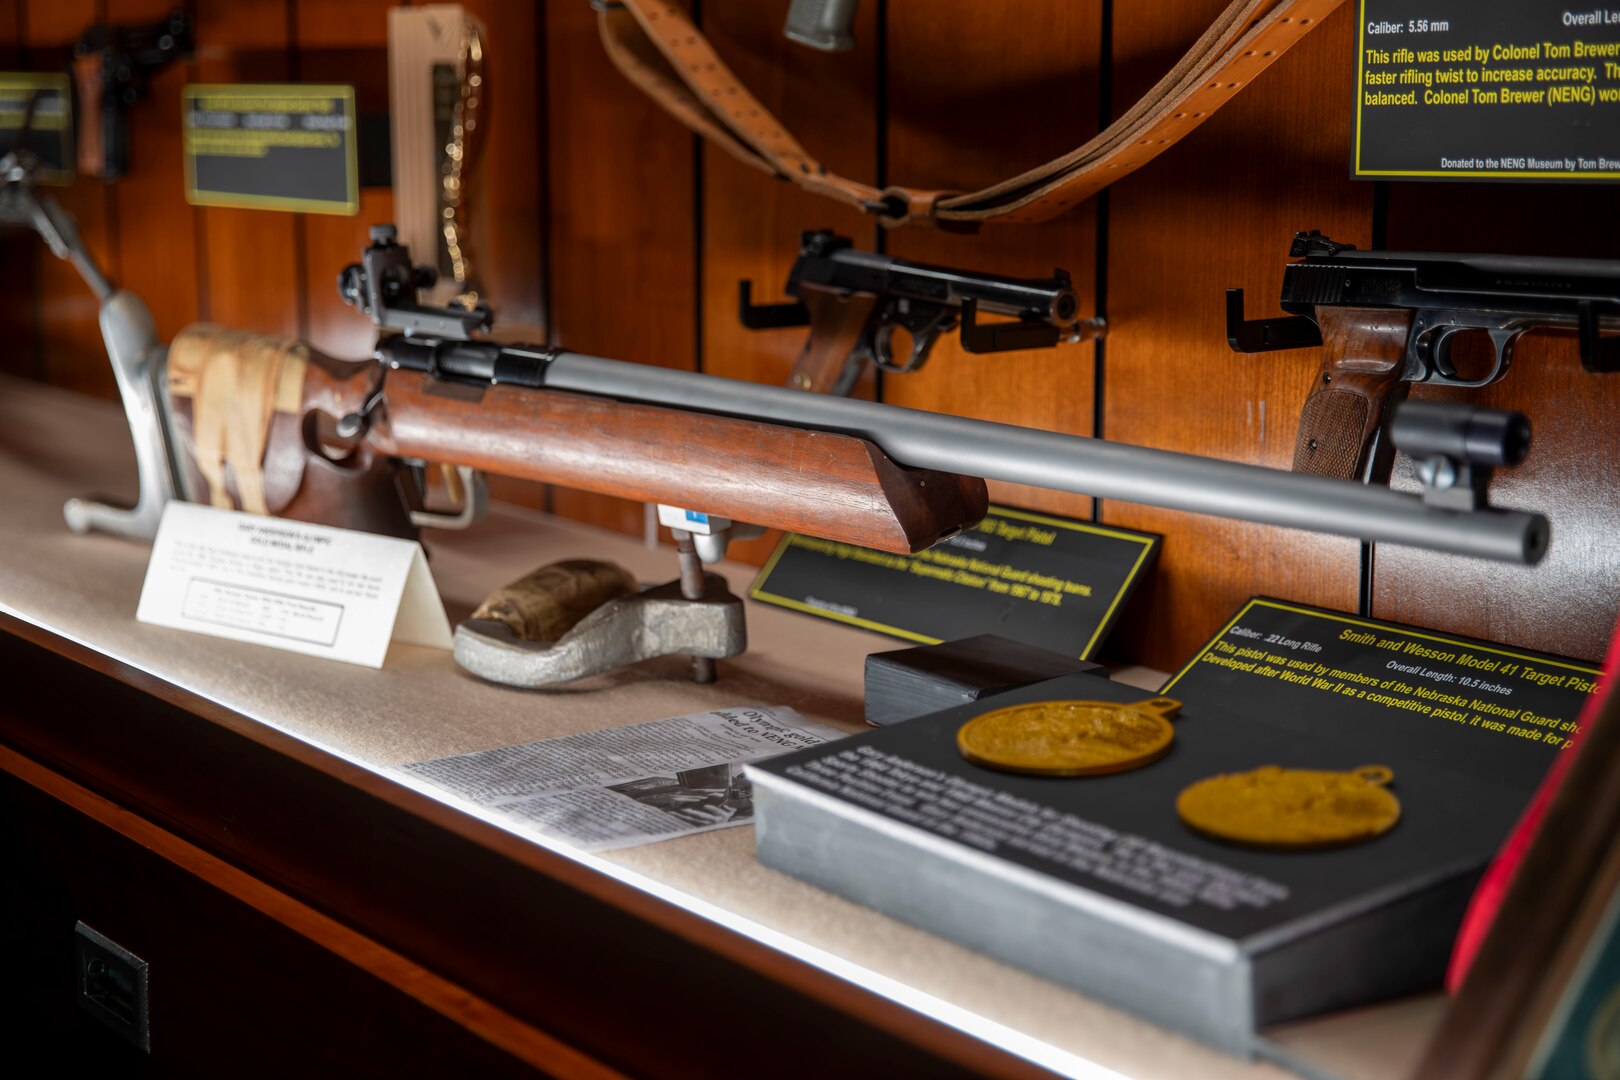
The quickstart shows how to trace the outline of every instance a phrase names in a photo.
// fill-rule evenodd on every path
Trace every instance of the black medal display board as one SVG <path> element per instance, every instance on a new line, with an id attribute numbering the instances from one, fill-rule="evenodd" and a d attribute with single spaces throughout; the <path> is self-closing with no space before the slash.
<path id="1" fill-rule="evenodd" d="M 981 524 L 914 556 L 897 555 L 795 534 L 786 535 L 749 590 L 752 599 L 925 644 L 991 633 L 1081 659 L 1089 657 L 1108 632 L 1157 551 L 1160 537 L 993 505 Z"/>
<path id="2" fill-rule="evenodd" d="M 33 177 L 40 182 L 50 184 L 70 184 L 74 178 L 76 161 L 73 133 L 71 95 L 68 77 L 64 74 L 0 72 L 0 154 L 10 152 L 15 146 L 31 101 L 33 109 L 21 148 L 33 153 L 39 163 Z"/>
<path id="3" fill-rule="evenodd" d="M 1352 170 L 1355 177 L 1375 177 L 1563 181 L 1612 181 L 1620 179 L 1620 8 L 1572 5 L 1558 0 L 1359 0 L 1358 54 Z"/>
<path id="4" fill-rule="evenodd" d="M 194 205 L 352 215 L 358 212 L 358 164 L 355 98 L 352 86 L 283 84 L 277 85 L 216 84 L 186 86 L 182 97 L 187 198 Z"/>
<path id="5" fill-rule="evenodd" d="M 762 801 L 761 856 L 767 863 L 1225 1046 L 1248 1049 L 1254 1026 L 1438 984 L 1473 884 L 1569 737 L 1598 672 L 1572 661 L 1274 601 L 1254 600 L 1162 692 L 1183 703 L 1170 753 L 1150 765 L 1111 775 L 1063 778 L 1011 774 L 967 762 L 955 742 L 962 724 L 994 707 L 1049 699 L 1143 700 L 1148 693 L 1089 675 L 1069 676 L 751 766 Z M 1387 766 L 1402 812 L 1394 829 L 1370 841 L 1329 850 L 1267 850 L 1230 844 L 1194 832 L 1177 816 L 1176 796 L 1198 780 L 1270 767 L 1347 772 L 1366 766 Z M 1400 941 L 1399 950 L 1363 955 L 1379 939 Z M 927 883 L 955 881 L 936 905 Z"/>

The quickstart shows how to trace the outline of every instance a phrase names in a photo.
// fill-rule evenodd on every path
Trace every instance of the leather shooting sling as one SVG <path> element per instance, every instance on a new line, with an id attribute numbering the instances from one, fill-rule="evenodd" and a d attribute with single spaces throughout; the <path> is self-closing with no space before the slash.
<path id="1" fill-rule="evenodd" d="M 674 0 L 626 0 L 600 5 L 599 28 L 606 51 L 618 70 L 676 119 L 748 165 L 877 216 L 889 227 L 911 222 L 969 229 L 983 222 L 1034 223 L 1052 219 L 1145 164 L 1191 132 L 1341 4 L 1342 0 L 1233 0 L 1175 66 L 1149 92 L 1103 132 L 1071 152 L 990 187 L 963 193 L 892 186 L 881 189 L 833 174 L 806 151 L 785 127 L 741 83 Z"/>

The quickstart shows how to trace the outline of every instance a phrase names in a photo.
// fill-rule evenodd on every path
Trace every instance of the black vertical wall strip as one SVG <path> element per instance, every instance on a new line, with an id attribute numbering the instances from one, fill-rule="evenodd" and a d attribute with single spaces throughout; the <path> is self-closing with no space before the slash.
<path id="1" fill-rule="evenodd" d="M 1110 231 L 1110 192 L 1106 186 L 1096 197 L 1095 210 L 1096 216 L 1094 289 L 1095 315 L 1106 319 Z M 1099 53 L 1099 103 L 1098 130 L 1105 130 L 1112 121 L 1113 39 L 1113 0 L 1102 0 L 1099 30 L 1101 42 Z M 1105 438 L 1106 339 L 1105 335 L 1093 342 L 1093 438 Z M 1091 505 L 1093 522 L 1102 522 L 1102 499 L 1094 498 Z"/>
<path id="2" fill-rule="evenodd" d="M 889 184 L 888 142 L 889 134 L 888 112 L 889 96 L 887 83 L 889 67 L 888 46 L 888 0 L 878 0 L 876 14 L 874 100 L 875 120 L 875 186 L 881 190 Z M 873 223 L 873 250 L 880 254 L 887 253 L 887 229 L 880 224 Z M 882 403 L 885 396 L 885 373 L 881 370 L 874 370 L 874 399 Z"/>
<path id="3" fill-rule="evenodd" d="M 536 241 L 540 255 L 539 301 L 541 325 L 546 343 L 557 346 L 553 283 L 555 271 L 553 215 L 554 205 L 550 170 L 552 162 L 549 103 L 550 91 L 548 54 L 549 32 L 546 5 L 540 4 L 536 11 L 535 55 L 541 62 L 536 82 L 538 133 L 538 175 L 535 180 L 538 209 Z M 548 514 L 555 513 L 554 486 L 547 484 L 542 487 L 541 508 Z"/>
<path id="4" fill-rule="evenodd" d="M 537 206 L 537 234 L 534 239 L 539 251 L 540 277 L 538 296 L 541 324 L 547 344 L 555 345 L 553 306 L 554 255 L 551 226 L 553 207 L 550 174 L 552 159 L 550 142 L 549 85 L 549 64 L 545 62 L 548 53 L 549 33 L 545 8 L 542 4 L 536 11 L 534 53 L 541 61 L 535 87 L 536 101 L 538 165 L 535 187 Z"/>
<path id="5" fill-rule="evenodd" d="M 693 294 L 694 316 L 694 369 L 701 374 L 705 367 L 704 344 L 704 250 L 705 246 L 704 173 L 705 148 L 703 138 L 694 132 L 691 137 L 692 152 L 693 278 L 695 285 Z M 691 15 L 694 26 L 702 30 L 702 0 L 692 0 Z"/>
<path id="6" fill-rule="evenodd" d="M 1389 181 L 1372 181 L 1372 218 L 1371 241 L 1373 249 L 1387 249 L 1389 186 Z M 1363 543 L 1361 547 L 1360 574 L 1358 597 L 1358 612 L 1363 616 L 1372 616 L 1372 611 L 1376 569 L 1376 545 Z"/>

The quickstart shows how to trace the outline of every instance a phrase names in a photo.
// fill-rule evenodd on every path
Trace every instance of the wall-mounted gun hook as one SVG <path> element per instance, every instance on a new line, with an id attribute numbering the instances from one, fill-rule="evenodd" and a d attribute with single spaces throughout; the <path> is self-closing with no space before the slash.
<path id="1" fill-rule="evenodd" d="M 810 313 L 805 304 L 798 302 L 774 303 L 756 305 L 752 303 L 752 280 L 744 279 L 739 282 L 739 320 L 746 329 L 754 330 L 808 326 L 810 322 Z"/>
<path id="2" fill-rule="evenodd" d="M 1226 323 L 1229 345 L 1234 351 L 1248 353 L 1317 346 L 1323 345 L 1320 329 L 1314 321 L 1304 316 L 1290 316 L 1251 320 L 1244 318 L 1244 290 L 1229 288 L 1226 292 Z"/>
<path id="3" fill-rule="evenodd" d="M 1021 319 L 1015 321 L 983 323 L 977 321 L 978 302 L 973 298 L 963 298 L 960 315 L 960 340 L 965 351 L 978 354 L 1051 347 L 1059 343 L 1063 335 L 1059 328 L 1047 322 Z"/>

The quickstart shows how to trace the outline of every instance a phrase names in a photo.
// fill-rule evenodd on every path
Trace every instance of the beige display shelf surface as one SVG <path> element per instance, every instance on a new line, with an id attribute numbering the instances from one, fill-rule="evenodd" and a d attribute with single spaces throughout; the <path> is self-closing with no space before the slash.
<path id="1" fill-rule="evenodd" d="M 134 493 L 132 457 L 120 411 L 107 403 L 11 379 L 0 384 L 0 610 L 385 776 L 395 764 L 734 705 L 783 704 L 852 732 L 861 729 L 863 657 L 897 642 L 749 603 L 750 652 L 721 666 L 722 678 L 707 687 L 690 682 L 688 662 L 673 657 L 550 692 L 522 692 L 485 683 L 464 674 L 445 651 L 395 645 L 380 671 L 136 623 L 134 615 L 149 552 L 146 544 L 69 533 L 60 514 L 64 499 L 89 492 Z M 1278 1066 L 1232 1059 L 1170 1032 L 773 871 L 756 862 L 752 828 L 744 826 L 595 856 L 555 846 L 565 856 L 1059 1073 L 1085 1077 L 1255 1078 L 1291 1075 Z M 430 537 L 431 567 L 452 622 L 465 618 L 485 593 L 536 566 L 567 557 L 610 558 L 649 582 L 675 577 L 674 555 L 616 535 L 500 507 L 468 532 Z M 1267 1034 L 1310 1074 L 1351 1078 L 1409 1075 L 1439 1014 L 1440 999 L 1427 997 L 1287 1026 Z M 752 577 L 750 566 L 720 567 L 740 595 Z M 1133 668 L 1115 676 L 1153 688 L 1157 674 Z"/>

